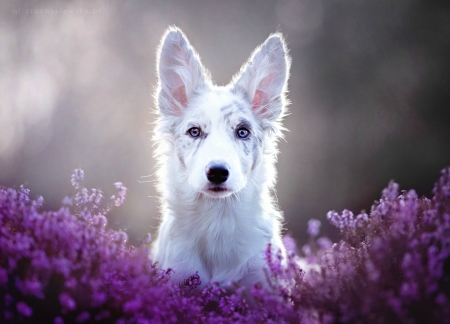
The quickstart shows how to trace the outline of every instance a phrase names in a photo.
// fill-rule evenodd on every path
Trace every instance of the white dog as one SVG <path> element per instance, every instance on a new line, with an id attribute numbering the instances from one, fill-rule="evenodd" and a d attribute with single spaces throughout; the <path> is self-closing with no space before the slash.
<path id="1" fill-rule="evenodd" d="M 179 282 L 198 271 L 203 285 L 212 282 L 226 284 L 232 281 L 248 287 L 257 282 L 265 283 L 264 266 L 264 251 L 270 242 L 275 249 L 284 250 L 281 237 L 282 216 L 271 194 L 276 180 L 275 162 L 277 153 L 276 143 L 281 134 L 281 119 L 285 113 L 287 84 L 290 62 L 284 40 L 280 34 L 271 35 L 262 46 L 258 47 L 249 60 L 228 86 L 217 86 L 212 83 L 208 72 L 202 65 L 198 55 L 178 28 L 172 26 L 163 37 L 157 58 L 159 82 L 156 98 L 160 116 L 155 132 L 157 148 L 156 155 L 159 162 L 159 189 L 162 195 L 162 219 L 157 240 L 153 248 L 153 256 L 160 267 L 174 269 L 172 280 Z"/>

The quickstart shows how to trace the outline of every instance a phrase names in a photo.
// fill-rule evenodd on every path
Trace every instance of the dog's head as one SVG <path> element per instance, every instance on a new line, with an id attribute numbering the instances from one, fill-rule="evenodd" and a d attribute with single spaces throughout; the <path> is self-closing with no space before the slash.
<path id="1" fill-rule="evenodd" d="M 158 67 L 159 85 L 156 97 L 160 115 L 158 131 L 170 144 L 173 160 L 177 165 L 176 170 L 193 191 L 215 198 L 226 197 L 241 190 L 249 183 L 256 185 L 254 173 L 262 163 L 264 153 L 273 155 L 274 150 L 268 149 L 280 133 L 280 121 L 285 112 L 288 73 L 290 62 L 283 39 L 279 33 L 269 37 L 262 46 L 258 47 L 230 84 L 224 87 L 219 87 L 212 84 L 207 71 L 202 65 L 198 56 L 181 31 L 171 27 L 163 37 L 158 55 Z"/>

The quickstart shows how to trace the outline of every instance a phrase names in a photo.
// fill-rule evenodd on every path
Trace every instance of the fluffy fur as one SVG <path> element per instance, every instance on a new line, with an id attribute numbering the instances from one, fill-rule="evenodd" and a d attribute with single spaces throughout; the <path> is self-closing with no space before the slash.
<path id="1" fill-rule="evenodd" d="M 196 53 L 180 29 L 172 26 L 163 36 L 157 58 L 159 82 L 156 97 L 160 117 L 155 130 L 156 156 L 159 163 L 158 176 L 158 188 L 162 197 L 162 218 L 157 239 L 152 249 L 153 257 L 162 268 L 174 269 L 173 280 L 179 282 L 198 271 L 203 284 L 214 282 L 226 284 L 232 281 L 248 286 L 265 280 L 263 252 L 268 243 L 285 251 L 281 240 L 282 216 L 272 196 L 276 178 L 275 164 L 277 152 L 276 144 L 282 130 L 281 121 L 286 112 L 286 95 L 290 61 L 282 34 L 273 34 L 258 48 L 229 84 L 225 86 L 214 85 Z M 207 174 L 217 165 L 227 170 L 228 177 L 224 183 L 212 183 Z"/>

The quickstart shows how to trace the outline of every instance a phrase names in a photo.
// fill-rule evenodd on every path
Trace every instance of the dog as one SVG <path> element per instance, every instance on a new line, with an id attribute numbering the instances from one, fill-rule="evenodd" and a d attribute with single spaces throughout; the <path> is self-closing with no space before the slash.
<path id="1" fill-rule="evenodd" d="M 210 74 L 202 64 L 198 55 L 181 30 L 176 27 L 170 27 L 162 38 L 157 54 L 157 70 L 159 82 L 155 95 L 158 118 L 155 129 L 154 138 L 156 146 L 155 157 L 158 162 L 157 187 L 161 195 L 162 216 L 157 238 L 152 248 L 152 257 L 162 269 L 173 269 L 171 279 L 175 282 L 181 282 L 198 271 L 203 286 L 214 281 L 224 286 L 232 282 L 247 287 L 259 282 L 266 285 L 264 252 L 269 242 L 275 250 L 285 252 L 281 236 L 283 217 L 277 206 L 273 191 L 276 180 L 277 143 L 284 129 L 281 122 L 286 113 L 287 101 L 286 97 L 290 63 L 285 42 L 281 34 L 273 34 L 255 50 L 248 61 L 227 86 L 217 86 L 211 81 Z"/>

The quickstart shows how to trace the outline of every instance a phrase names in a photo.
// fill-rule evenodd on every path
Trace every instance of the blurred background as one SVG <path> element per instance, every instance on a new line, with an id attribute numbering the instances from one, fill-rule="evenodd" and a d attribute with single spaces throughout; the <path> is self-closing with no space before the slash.
<path id="1" fill-rule="evenodd" d="M 349 209 L 356 213 L 368 209 L 391 179 L 400 183 L 402 189 L 414 188 L 421 195 L 429 196 L 442 168 L 450 164 L 450 2 L 419 0 L 401 1 L 343 0 L 224 1 L 189 0 L 185 1 L 120 1 L 33 1 L 5 0 L 0 2 L 0 185 L 17 187 L 25 183 L 35 196 L 42 195 L 45 199 L 45 209 L 58 209 L 64 196 L 71 194 L 70 176 L 75 168 L 81 167 L 85 172 L 87 186 L 114 193 L 113 182 L 122 181 L 129 189 L 125 204 L 109 214 L 110 224 L 127 232 L 131 243 L 139 242 L 147 232 L 155 233 L 158 222 L 158 202 L 153 184 L 154 162 L 150 138 L 154 120 L 152 94 L 156 85 L 155 52 L 161 36 L 169 25 L 177 25 L 185 32 L 217 84 L 226 84 L 259 44 L 277 30 L 285 35 L 293 62 L 289 86 L 290 114 L 285 120 L 286 140 L 280 143 L 278 197 L 280 208 L 284 211 L 287 231 L 301 243 L 306 241 L 306 222 L 311 218 L 322 220 L 324 233 L 336 237 L 325 219 L 327 211 Z"/>

